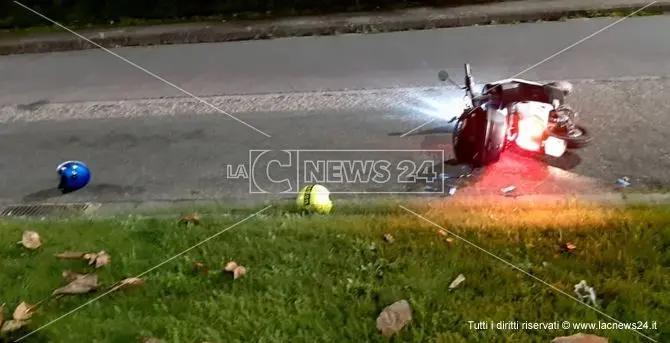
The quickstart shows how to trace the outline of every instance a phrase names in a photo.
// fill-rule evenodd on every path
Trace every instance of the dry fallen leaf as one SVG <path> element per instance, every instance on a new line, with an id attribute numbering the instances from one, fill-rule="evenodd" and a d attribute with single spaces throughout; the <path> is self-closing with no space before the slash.
<path id="1" fill-rule="evenodd" d="M 576 245 L 573 244 L 569 242 L 565 244 L 564 247 L 563 247 L 566 252 L 571 252 L 577 248 Z"/>
<path id="2" fill-rule="evenodd" d="M 200 216 L 197 214 L 194 214 L 190 215 L 186 215 L 179 217 L 178 222 L 181 224 L 192 224 L 196 225 L 200 223 Z"/>
<path id="3" fill-rule="evenodd" d="M 603 337 L 593 335 L 589 335 L 581 333 L 579 333 L 571 336 L 567 336 L 557 337 L 552 340 L 551 343 L 608 343 L 608 339 Z"/>
<path id="4" fill-rule="evenodd" d="M 84 258 L 85 252 L 75 252 L 67 251 L 59 254 L 55 254 L 54 256 L 60 259 L 80 259 Z"/>
<path id="5" fill-rule="evenodd" d="M 22 236 L 22 239 L 20 243 L 26 248 L 31 249 L 36 249 L 38 248 L 42 245 L 40 237 L 38 233 L 33 231 L 25 231 Z"/>
<path id="6" fill-rule="evenodd" d="M 62 275 L 63 279 L 67 281 L 68 283 L 73 281 L 79 278 L 84 276 L 84 274 L 81 274 L 68 270 L 64 271 L 63 270 Z"/>
<path id="7" fill-rule="evenodd" d="M 1 329 L 0 327 L 0 332 L 5 333 L 10 333 L 18 330 L 22 328 L 28 324 L 28 322 L 26 321 L 10 320 L 3 323 Z"/>
<path id="8" fill-rule="evenodd" d="M 125 289 L 133 287 L 143 285 L 145 281 L 141 279 L 136 277 L 131 277 L 122 280 L 117 284 L 116 289 Z"/>
<path id="9" fill-rule="evenodd" d="M 54 291 L 52 295 L 82 294 L 91 292 L 98 288 L 98 278 L 96 274 L 87 274 L 83 275 L 78 275 L 67 285 L 63 287 L 59 288 Z"/>
<path id="10" fill-rule="evenodd" d="M 389 234 L 386 234 L 383 236 L 385 241 L 389 243 L 393 243 L 395 240 L 393 236 Z"/>
<path id="11" fill-rule="evenodd" d="M 245 276 L 247 272 L 247 269 L 243 266 L 239 265 L 235 262 L 234 261 L 230 261 L 225 265 L 224 270 L 227 272 L 231 272 L 233 273 L 233 277 L 234 279 L 238 279 Z"/>
<path id="12" fill-rule="evenodd" d="M 88 260 L 88 264 L 92 266 L 95 266 L 95 268 L 99 268 L 111 262 L 111 256 L 103 250 L 97 253 L 88 253 L 84 254 L 83 258 L 87 260 Z"/>
<path id="13" fill-rule="evenodd" d="M 463 274 L 459 274 L 452 282 L 449 287 L 450 290 L 455 288 L 458 287 L 461 283 L 465 281 L 465 278 Z"/>
<path id="14" fill-rule="evenodd" d="M 111 256 L 107 253 L 104 251 L 100 251 L 102 252 L 99 252 L 95 260 L 94 259 L 95 267 L 95 268 L 99 268 L 108 264 L 111 262 Z"/>
<path id="15" fill-rule="evenodd" d="M 224 268 L 225 271 L 229 272 L 233 272 L 238 266 L 236 262 L 230 261 L 232 262 L 228 262 Z"/>
<path id="16" fill-rule="evenodd" d="M 234 279 L 238 279 L 243 277 L 245 276 L 247 272 L 246 268 L 242 266 L 239 266 L 233 270 L 233 275 Z"/>
<path id="17" fill-rule="evenodd" d="M 381 312 L 376 321 L 377 325 L 377 329 L 381 332 L 384 337 L 389 338 L 393 335 L 401 330 L 408 322 L 412 320 L 412 313 L 409 304 L 406 300 L 400 300 L 387 307 Z"/>
<path id="18" fill-rule="evenodd" d="M 25 302 L 21 302 L 16 308 L 14 312 L 13 313 L 13 319 L 19 322 L 29 320 L 32 315 L 34 310 L 36 309 L 37 305 L 32 305 L 28 304 Z"/>

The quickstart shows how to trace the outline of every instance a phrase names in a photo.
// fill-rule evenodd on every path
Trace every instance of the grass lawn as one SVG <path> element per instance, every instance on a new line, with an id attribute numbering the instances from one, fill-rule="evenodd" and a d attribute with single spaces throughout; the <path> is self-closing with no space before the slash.
<path id="1" fill-rule="evenodd" d="M 580 322 L 612 321 L 462 241 L 463 237 L 573 296 L 573 286 L 583 279 L 596 290 L 600 310 L 623 322 L 656 322 L 657 328 L 640 331 L 659 342 L 670 342 L 670 207 L 615 209 L 577 206 L 530 208 L 472 208 L 432 204 L 410 208 L 461 237 L 439 235 L 439 228 L 399 208 L 377 208 L 365 211 L 341 207 L 329 216 L 304 216 L 290 213 L 284 208 L 273 208 L 219 236 L 143 276 L 146 283 L 138 288 L 115 291 L 26 338 L 21 342 L 140 342 L 142 337 L 152 336 L 167 342 L 385 342 L 376 329 L 376 318 L 385 306 L 405 298 L 413 309 L 413 319 L 392 342 L 550 342 L 553 337 L 587 332 L 610 338 L 610 342 L 652 342 L 629 330 L 473 330 L 467 321 Z M 5 320 L 21 301 L 33 304 L 44 300 L 33 315 L 28 330 L 50 322 L 101 294 L 116 281 L 141 273 L 245 217 L 246 213 L 202 217 L 200 225 L 182 226 L 172 217 L 153 218 L 134 217 L 76 220 L 58 222 L 18 220 L 0 221 L 0 303 L 5 303 Z M 102 286 L 96 293 L 47 299 L 53 290 L 66 284 L 60 274 L 65 270 L 97 273 Z M 112 257 L 111 263 L 96 270 L 81 261 L 61 261 L 52 255 L 66 251 L 108 251 Z M 40 233 L 43 246 L 33 251 L 16 244 L 25 229 Z M 248 268 L 248 275 L 236 280 L 221 270 L 223 264 L 231 259 Z M 451 292 L 447 287 L 461 273 L 467 279 Z M 197 272 L 192 266 L 199 261 L 211 267 L 209 272 Z M 571 242 L 578 247 L 570 253 L 561 251 L 562 243 Z M 381 238 L 386 233 L 395 237 L 392 243 Z M 14 339 L 29 332 L 16 333 Z"/>

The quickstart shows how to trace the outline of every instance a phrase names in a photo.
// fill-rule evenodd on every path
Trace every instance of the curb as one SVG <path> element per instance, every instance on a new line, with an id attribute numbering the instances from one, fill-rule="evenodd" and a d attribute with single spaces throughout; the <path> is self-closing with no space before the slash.
<path id="1" fill-rule="evenodd" d="M 585 4 L 559 4 L 554 7 L 529 8 L 523 4 L 531 5 L 529 1 L 514 1 L 491 6 L 481 5 L 442 9 L 421 8 L 383 14 L 360 14 L 345 16 L 315 17 L 269 21 L 219 23 L 179 24 L 147 27 L 95 30 L 79 33 L 106 48 L 182 44 L 228 42 L 289 37 L 314 36 L 359 33 L 374 33 L 447 28 L 478 25 L 559 20 L 568 17 L 603 15 L 618 12 L 632 12 L 640 9 L 644 5 L 612 1 L 608 4 L 597 6 Z M 0 41 L 0 55 L 71 51 L 97 48 L 95 46 L 69 33 L 58 34 L 54 33 L 37 37 Z M 670 12 L 670 1 L 659 1 L 645 10 L 648 12 L 660 13 Z M 531 7 L 537 7 L 537 1 Z"/>
<path id="2" fill-rule="evenodd" d="M 450 197 L 446 196 L 419 198 L 414 197 L 392 196 L 380 197 L 376 199 L 344 198 L 336 200 L 338 204 L 346 206 L 360 205 L 364 207 L 377 204 L 382 205 L 442 204 L 448 206 L 466 206 L 470 207 L 487 206 L 503 207 L 508 206 L 553 206 L 592 205 L 610 207 L 643 205 L 654 206 L 670 204 L 670 193 L 628 193 L 608 192 L 604 193 L 565 195 L 534 195 L 506 196 L 500 195 L 478 196 L 458 196 Z M 177 214 L 177 210 L 182 211 L 187 209 L 194 210 L 205 208 L 209 208 L 213 210 L 222 209 L 231 209 L 250 208 L 269 205 L 286 206 L 294 203 L 294 199 L 282 198 L 275 201 L 243 204 L 242 208 L 213 199 L 200 199 L 169 201 L 148 201 L 108 203 L 88 203 L 44 204 L 39 205 L 86 205 L 90 208 L 79 215 L 90 218 L 99 217 L 103 218 L 134 214 L 151 217 L 156 216 L 173 216 Z M 7 209 L 18 205 L 2 206 Z"/>

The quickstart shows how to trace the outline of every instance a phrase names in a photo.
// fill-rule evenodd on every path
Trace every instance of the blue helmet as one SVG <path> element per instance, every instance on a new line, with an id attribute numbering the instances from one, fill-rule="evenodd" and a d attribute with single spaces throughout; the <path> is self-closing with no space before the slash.
<path id="1" fill-rule="evenodd" d="M 62 163 L 57 167 L 57 171 L 60 178 L 60 182 L 58 189 L 65 193 L 72 192 L 85 187 L 89 182 L 91 178 L 90 170 L 87 165 L 79 161 L 67 161 Z"/>

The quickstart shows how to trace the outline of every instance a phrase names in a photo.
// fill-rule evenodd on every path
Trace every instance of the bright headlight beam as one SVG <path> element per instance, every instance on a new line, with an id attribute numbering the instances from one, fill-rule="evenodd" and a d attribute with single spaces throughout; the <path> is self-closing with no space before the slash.
<path id="1" fill-rule="evenodd" d="M 427 96 L 414 91 L 408 91 L 409 104 L 405 106 L 410 111 L 440 119 L 449 120 L 459 116 L 464 106 L 464 101 L 462 95 L 450 94 L 445 94 L 433 96 Z"/>

